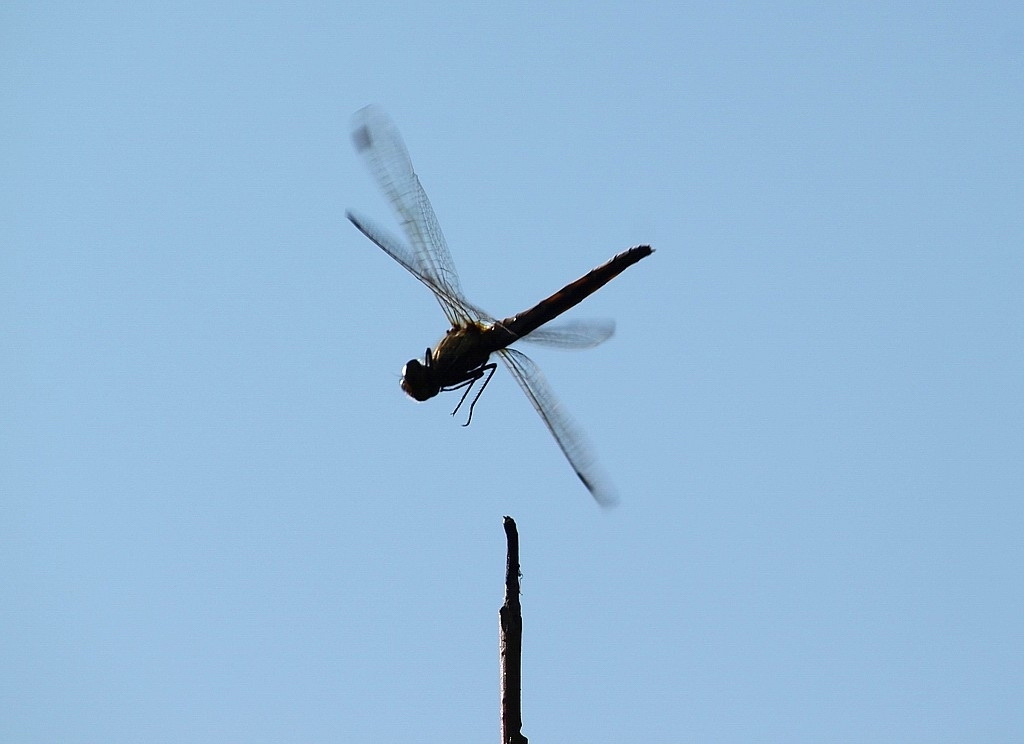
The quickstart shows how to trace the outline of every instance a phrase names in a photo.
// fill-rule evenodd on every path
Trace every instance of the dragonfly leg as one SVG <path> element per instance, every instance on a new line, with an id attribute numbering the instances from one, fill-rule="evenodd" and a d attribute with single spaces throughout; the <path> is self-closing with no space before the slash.
<path id="1" fill-rule="evenodd" d="M 470 391 L 477 380 L 479 380 L 482 375 L 482 371 L 478 371 L 468 379 L 456 385 L 444 388 L 445 391 L 453 391 L 462 388 L 466 388 L 459 402 L 451 413 L 454 417 L 463 404 Z"/>
<path id="2" fill-rule="evenodd" d="M 495 362 L 481 366 L 480 371 L 480 376 L 487 375 L 482 384 L 479 388 L 470 405 L 467 421 L 462 425 L 465 427 L 469 426 L 475 406 L 485 388 L 493 376 L 497 366 Z M 468 395 L 469 389 L 465 392 L 463 399 Z"/>

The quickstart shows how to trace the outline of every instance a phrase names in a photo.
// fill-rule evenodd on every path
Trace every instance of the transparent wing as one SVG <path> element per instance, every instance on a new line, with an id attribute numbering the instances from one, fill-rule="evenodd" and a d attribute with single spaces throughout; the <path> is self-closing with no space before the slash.
<path id="1" fill-rule="evenodd" d="M 582 431 L 558 402 L 540 370 L 528 357 L 514 349 L 506 348 L 497 352 L 542 418 L 577 475 L 597 502 L 603 506 L 612 506 L 617 499 L 613 488 L 598 466 L 591 448 Z"/>
<path id="2" fill-rule="evenodd" d="M 453 315 L 448 312 L 448 308 L 458 308 L 460 321 L 465 315 L 488 324 L 496 322 L 483 311 L 467 302 L 462 298 L 451 295 L 449 288 L 439 285 L 434 277 L 424 273 L 417 265 L 413 252 L 401 240 L 362 216 L 358 216 L 349 210 L 347 217 L 362 233 L 428 287 L 445 309 L 450 322 L 456 324 Z"/>
<path id="3" fill-rule="evenodd" d="M 615 321 L 611 319 L 590 319 L 569 321 L 558 323 L 548 323 L 518 340 L 535 344 L 564 349 L 582 349 L 591 348 L 604 342 L 614 334 L 615 328 Z"/>
<path id="4" fill-rule="evenodd" d="M 414 170 L 409 154 L 395 125 L 383 111 L 374 106 L 367 106 L 354 115 L 352 136 L 356 149 L 363 158 L 370 172 L 391 204 L 412 248 L 406 255 L 417 276 L 429 278 L 428 287 L 444 289 L 442 293 L 435 293 L 453 327 L 474 320 L 471 307 L 466 303 L 452 258 L 430 202 Z M 396 255 L 379 243 L 391 256 Z"/>

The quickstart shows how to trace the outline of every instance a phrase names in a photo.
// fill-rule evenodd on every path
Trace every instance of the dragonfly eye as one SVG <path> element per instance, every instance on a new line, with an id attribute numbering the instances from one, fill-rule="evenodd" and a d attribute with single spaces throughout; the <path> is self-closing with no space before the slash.
<path id="1" fill-rule="evenodd" d="M 406 394 L 418 401 L 424 401 L 437 395 L 440 391 L 440 387 L 436 381 L 431 367 L 424 365 L 420 361 L 413 359 L 404 366 L 402 372 L 401 387 Z"/>

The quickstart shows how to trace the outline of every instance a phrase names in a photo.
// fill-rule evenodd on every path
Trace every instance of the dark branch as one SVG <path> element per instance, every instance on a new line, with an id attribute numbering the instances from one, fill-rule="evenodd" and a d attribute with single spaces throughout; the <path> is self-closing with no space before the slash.
<path id="1" fill-rule="evenodd" d="M 507 556 L 504 603 L 499 612 L 500 626 L 500 641 L 499 645 L 500 675 L 501 736 L 502 744 L 527 744 L 527 738 L 522 735 L 521 688 L 522 620 L 520 600 L 520 574 L 518 533 L 514 520 L 507 516 L 503 518 L 507 541 Z"/>

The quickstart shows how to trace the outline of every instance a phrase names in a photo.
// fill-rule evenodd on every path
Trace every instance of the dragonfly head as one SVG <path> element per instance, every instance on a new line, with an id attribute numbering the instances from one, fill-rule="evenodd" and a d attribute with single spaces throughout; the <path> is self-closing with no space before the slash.
<path id="1" fill-rule="evenodd" d="M 429 349 L 425 358 L 426 364 L 415 359 L 411 360 L 403 367 L 400 385 L 404 392 L 415 400 L 422 402 L 437 395 L 440 391 L 440 387 L 436 381 L 432 365 Z"/>

